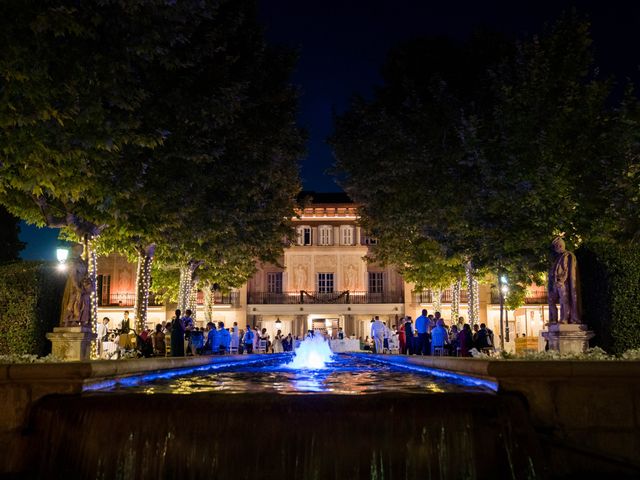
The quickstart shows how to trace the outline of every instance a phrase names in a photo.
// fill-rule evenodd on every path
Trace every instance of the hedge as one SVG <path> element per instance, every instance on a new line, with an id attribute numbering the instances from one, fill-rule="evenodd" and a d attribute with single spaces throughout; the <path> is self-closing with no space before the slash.
<path id="1" fill-rule="evenodd" d="M 580 247 L 576 253 L 581 283 L 583 321 L 597 334 L 592 341 L 592 346 L 598 346 L 613 354 L 620 355 L 626 350 L 640 348 L 640 249 L 626 245 L 621 246 L 596 244 Z"/>
<path id="2" fill-rule="evenodd" d="M 58 271 L 53 264 L 23 261 L 0 265 L 0 354 L 33 354 L 41 356 L 47 355 L 52 349 L 45 335 L 59 324 L 62 296 L 66 280 L 65 275 Z"/>

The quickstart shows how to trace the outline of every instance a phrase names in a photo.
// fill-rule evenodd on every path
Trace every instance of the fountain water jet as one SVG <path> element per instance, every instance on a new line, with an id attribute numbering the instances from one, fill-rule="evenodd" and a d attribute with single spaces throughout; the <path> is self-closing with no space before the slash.
<path id="1" fill-rule="evenodd" d="M 284 366 L 292 369 L 313 369 L 313 370 L 326 368 L 326 363 L 331 362 L 333 354 L 328 343 L 324 339 L 319 333 L 311 337 L 307 337 L 294 352 L 294 359 Z"/>

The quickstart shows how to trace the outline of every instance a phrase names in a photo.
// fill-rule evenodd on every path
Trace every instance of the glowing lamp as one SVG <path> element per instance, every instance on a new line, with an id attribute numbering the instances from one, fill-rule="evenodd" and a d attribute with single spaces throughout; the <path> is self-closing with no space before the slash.
<path id="1" fill-rule="evenodd" d="M 67 260 L 69 256 L 69 250 L 66 248 L 57 248 L 56 251 L 56 257 L 58 261 L 60 264 L 64 264 Z"/>

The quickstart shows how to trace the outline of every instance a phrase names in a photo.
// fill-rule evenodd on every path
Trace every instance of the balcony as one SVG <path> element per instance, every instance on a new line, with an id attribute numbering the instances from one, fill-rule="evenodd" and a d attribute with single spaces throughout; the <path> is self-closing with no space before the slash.
<path id="1" fill-rule="evenodd" d="M 119 293 L 98 294 L 98 306 L 108 306 L 133 307 L 135 304 L 135 293 L 128 292 Z M 154 295 L 150 292 L 149 297 L 149 306 L 158 306 L 163 304 L 160 301 L 156 299 Z"/>
<path id="2" fill-rule="evenodd" d="M 221 293 L 223 292 L 213 292 L 212 296 L 213 304 L 216 305 L 221 305 L 230 306 L 235 308 L 240 307 L 240 296 L 239 292 L 235 291 L 236 292 Z M 196 301 L 198 305 L 204 305 L 204 292 L 198 290 L 197 294 Z"/>
<path id="3" fill-rule="evenodd" d="M 528 292 L 524 300 L 524 305 L 544 305 L 548 304 L 548 292 L 544 291 L 537 290 L 532 292 Z M 491 289 L 491 304 L 500 304 L 500 297 L 499 292 L 495 289 Z"/>
<path id="4" fill-rule="evenodd" d="M 403 303 L 403 294 L 400 292 L 388 293 L 390 292 L 376 293 L 351 291 L 335 292 L 326 292 L 303 291 L 299 292 L 285 292 L 281 293 L 259 292 L 248 292 L 248 304 L 277 304 L 281 305 L 302 304 L 382 304 Z"/>
<path id="5" fill-rule="evenodd" d="M 433 303 L 434 293 L 430 290 L 425 290 L 421 291 L 414 291 L 412 294 L 412 302 L 416 304 Z M 440 303 L 445 304 L 452 303 L 453 293 L 452 289 L 449 288 L 442 291 L 440 297 Z M 460 291 L 460 303 L 468 303 L 468 295 L 466 289 Z"/>

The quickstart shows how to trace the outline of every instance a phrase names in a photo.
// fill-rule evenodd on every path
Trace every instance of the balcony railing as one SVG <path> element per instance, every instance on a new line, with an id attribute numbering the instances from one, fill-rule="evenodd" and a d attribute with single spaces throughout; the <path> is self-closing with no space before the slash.
<path id="1" fill-rule="evenodd" d="M 230 292 L 226 293 L 218 292 L 213 292 L 213 299 L 214 305 L 229 305 L 233 307 L 240 307 L 240 297 L 239 292 L 235 292 Z M 198 305 L 204 305 L 204 292 L 198 290 L 196 301 Z"/>
<path id="2" fill-rule="evenodd" d="M 548 303 L 548 292 L 535 291 L 537 292 L 532 292 L 526 295 L 524 301 L 525 305 L 538 305 L 536 304 L 545 305 Z M 491 304 L 500 304 L 500 297 L 499 292 L 495 289 L 491 289 Z"/>
<path id="3" fill-rule="evenodd" d="M 300 291 L 298 292 L 285 292 L 281 293 L 259 292 L 248 292 L 248 304 L 350 304 L 403 303 L 403 297 L 402 293 L 392 292 L 374 293 L 353 291 L 331 292 Z"/>
<path id="4" fill-rule="evenodd" d="M 430 290 L 424 290 L 422 291 L 414 291 L 412 296 L 413 298 L 413 303 L 421 304 L 424 303 L 433 303 L 434 296 L 434 292 Z M 446 289 L 441 292 L 440 303 L 448 304 L 452 302 L 453 294 L 452 289 Z M 460 290 L 460 303 L 467 303 L 468 299 L 467 290 Z"/>
<path id="5" fill-rule="evenodd" d="M 127 292 L 122 293 L 98 294 L 98 302 L 99 306 L 110 306 L 133 307 L 135 304 L 135 293 Z M 161 302 L 156 300 L 155 296 L 151 293 L 149 295 L 149 306 L 156 306 L 161 305 Z"/>

